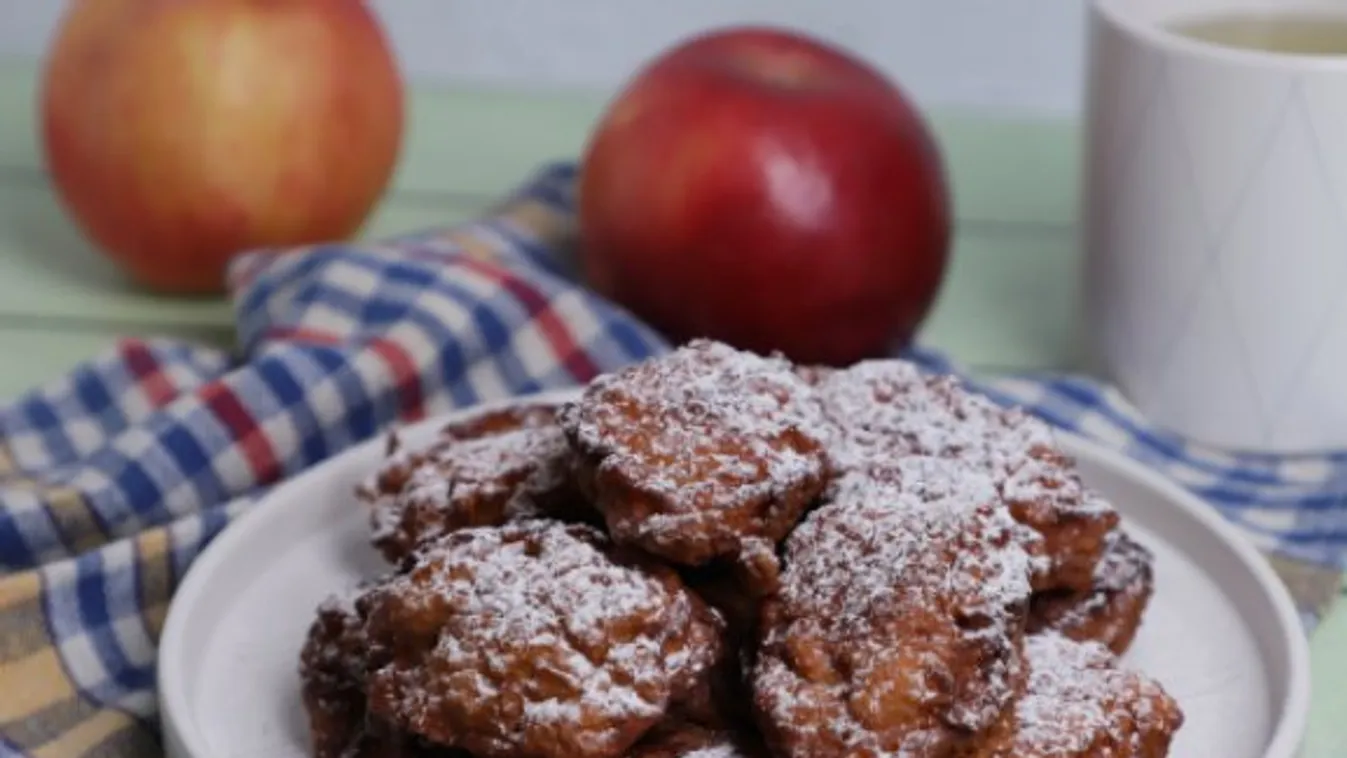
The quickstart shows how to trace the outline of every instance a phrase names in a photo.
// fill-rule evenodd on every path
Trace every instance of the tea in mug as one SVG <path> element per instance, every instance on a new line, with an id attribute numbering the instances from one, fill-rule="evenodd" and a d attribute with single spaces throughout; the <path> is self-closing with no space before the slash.
<path id="1" fill-rule="evenodd" d="M 1192 39 L 1229 47 L 1288 54 L 1333 56 L 1338 55 L 1347 56 L 1347 14 L 1337 15 L 1318 12 L 1274 12 L 1227 13 L 1186 21 L 1171 27 L 1172 31 Z"/>

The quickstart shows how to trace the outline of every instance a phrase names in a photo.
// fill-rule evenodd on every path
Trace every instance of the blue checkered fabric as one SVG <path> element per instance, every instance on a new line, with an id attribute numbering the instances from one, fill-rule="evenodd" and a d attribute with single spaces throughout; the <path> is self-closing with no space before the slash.
<path id="1" fill-rule="evenodd" d="M 153 681 L 155 643 L 173 589 L 202 548 L 273 485 L 390 426 L 493 398 L 569 386 L 670 348 L 630 314 L 578 287 L 565 253 L 574 230 L 574 166 L 548 167 L 491 215 L 461 226 L 372 243 L 315 246 L 280 256 L 261 254 L 241 258 L 233 273 L 239 349 L 231 353 L 167 340 L 131 340 L 0 409 L 0 755 L 143 755 L 157 750 Z M 1130 455 L 1195 491 L 1265 551 L 1331 572 L 1343 566 L 1347 550 L 1347 454 L 1297 457 L 1230 455 L 1192 445 L 1147 423 L 1116 392 L 1080 376 L 970 378 L 971 383 L 998 400 L 1022 405 L 1051 423 Z M 936 352 L 917 348 L 907 356 L 934 372 L 958 372 Z M 1306 622 L 1312 624 L 1320 607 L 1306 602 Z"/>

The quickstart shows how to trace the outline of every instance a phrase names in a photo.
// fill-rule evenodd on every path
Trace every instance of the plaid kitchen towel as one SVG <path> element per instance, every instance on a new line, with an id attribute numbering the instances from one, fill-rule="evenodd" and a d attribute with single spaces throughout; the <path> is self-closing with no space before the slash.
<path id="1" fill-rule="evenodd" d="M 502 396 L 571 385 L 669 347 L 636 319 L 576 286 L 563 253 L 573 231 L 573 166 L 560 164 L 544 171 L 497 211 L 472 224 L 373 244 L 324 245 L 280 257 L 257 255 L 240 260 L 233 277 L 239 344 L 237 355 L 171 341 L 130 341 L 0 411 L 0 753 L 51 757 L 147 755 L 156 752 L 154 675 L 155 643 L 174 587 L 203 546 L 268 487 L 395 423 Z M 1025 404 L 1054 424 L 1096 438 L 1167 473 L 1210 501 L 1280 563 L 1302 604 L 1308 626 L 1334 591 L 1347 544 L 1347 455 L 1294 459 L 1226 455 L 1194 447 L 1150 427 L 1113 392 L 1078 377 L 1018 378 L 983 385 L 996 399 Z M 935 355 L 915 350 L 912 356 L 933 370 L 953 370 Z"/>

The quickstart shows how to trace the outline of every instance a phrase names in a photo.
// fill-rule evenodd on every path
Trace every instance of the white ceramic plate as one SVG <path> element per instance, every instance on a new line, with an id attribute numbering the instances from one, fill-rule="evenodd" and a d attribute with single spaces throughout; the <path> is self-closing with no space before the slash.
<path id="1" fill-rule="evenodd" d="M 350 490 L 381 461 L 384 442 L 379 439 L 350 450 L 281 486 L 217 539 L 196 562 L 175 596 L 166 622 L 159 657 L 159 682 L 165 745 L 171 758 L 299 758 L 308 756 L 308 739 L 298 691 L 297 655 L 316 606 L 323 598 L 385 568 L 368 544 L 366 518 Z M 1115 502 L 1129 530 L 1156 553 L 1156 594 L 1127 662 L 1158 678 L 1180 702 L 1188 718 L 1173 747 L 1171 758 L 1293 758 L 1306 726 L 1309 692 L 1308 648 L 1288 594 L 1264 561 L 1208 507 L 1178 487 L 1118 455 L 1077 439 L 1063 438 L 1064 449 L 1078 457 L 1085 480 Z M 426 421 L 406 431 L 408 444 L 426 444 L 446 419 Z"/>

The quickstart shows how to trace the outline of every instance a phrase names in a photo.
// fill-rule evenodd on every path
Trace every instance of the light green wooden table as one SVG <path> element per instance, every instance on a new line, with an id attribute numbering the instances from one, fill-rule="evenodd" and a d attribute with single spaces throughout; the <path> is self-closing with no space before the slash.
<path id="1" fill-rule="evenodd" d="M 922 338 L 977 371 L 1079 367 L 1076 214 L 1078 134 L 1074 123 L 971 112 L 937 112 L 932 118 L 949 160 L 959 223 L 953 267 L 938 307 Z M 123 335 L 168 335 L 227 346 L 233 337 L 228 305 L 220 300 L 182 301 L 151 296 L 133 289 L 83 241 L 59 208 L 42 171 L 35 133 L 35 66 L 25 61 L 0 62 L 0 357 L 0 400 L 52 379 Z M 476 214 L 545 161 L 575 157 L 603 102 L 594 96 L 421 89 L 411 101 L 410 135 L 395 187 L 365 232 L 369 237 L 448 224 Z M 1347 603 L 1342 603 L 1314 637 L 1315 709 L 1306 758 L 1347 757 Z"/>

